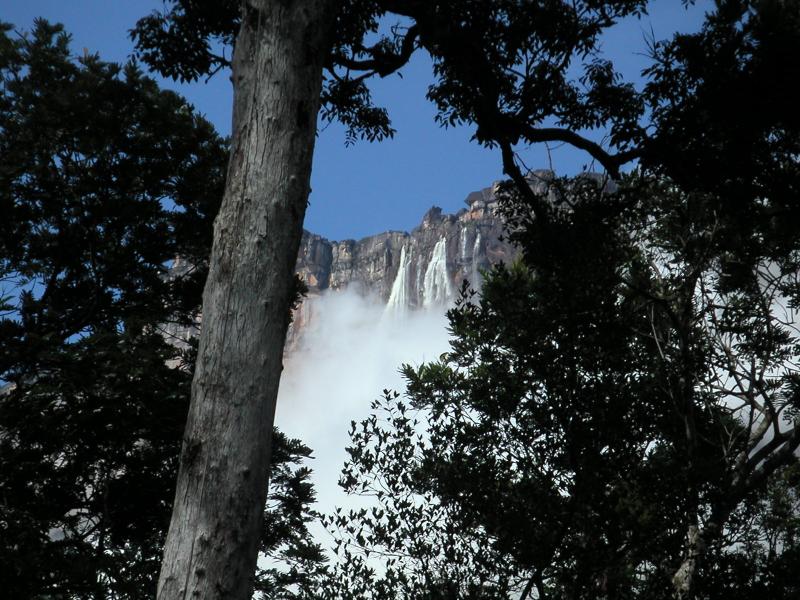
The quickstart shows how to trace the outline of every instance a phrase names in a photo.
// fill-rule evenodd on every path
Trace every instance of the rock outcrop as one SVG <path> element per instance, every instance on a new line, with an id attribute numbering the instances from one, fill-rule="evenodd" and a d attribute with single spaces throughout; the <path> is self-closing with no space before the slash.
<path id="1" fill-rule="evenodd" d="M 511 246 L 501 241 L 502 223 L 496 212 L 496 202 L 491 187 L 469 195 L 466 201 L 468 207 L 455 214 L 443 214 L 440 208 L 434 206 L 424 216 L 420 225 L 410 232 L 390 231 L 359 240 L 329 241 L 317 235 L 305 232 L 298 257 L 297 271 L 313 295 L 329 290 L 355 289 L 390 305 L 401 305 L 412 309 L 446 301 L 453 298 L 463 279 L 467 279 L 474 285 L 478 284 L 480 270 L 511 256 Z"/>
<path id="2" fill-rule="evenodd" d="M 424 216 L 420 225 L 410 232 L 390 231 L 358 240 L 330 241 L 318 235 L 305 232 L 301 244 L 296 270 L 309 288 L 308 297 L 296 313 L 289 341 L 290 348 L 297 335 L 313 318 L 315 298 L 324 292 L 334 292 L 350 289 L 386 305 L 386 310 L 395 313 L 446 304 L 454 300 L 464 280 L 468 280 L 472 288 L 479 289 L 482 270 L 513 257 L 513 248 L 502 240 L 503 224 L 498 212 L 494 186 L 469 194 L 465 201 L 467 207 L 454 214 L 443 214 L 440 208 L 432 207 Z"/>

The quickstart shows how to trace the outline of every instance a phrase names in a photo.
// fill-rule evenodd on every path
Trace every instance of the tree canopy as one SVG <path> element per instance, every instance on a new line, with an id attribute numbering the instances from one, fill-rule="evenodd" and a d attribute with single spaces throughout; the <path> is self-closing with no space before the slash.
<path id="1" fill-rule="evenodd" d="M 0 170 L 0 278 L 4 312 L 0 316 L 0 510 L 0 572 L 4 593 L 16 598 L 152 598 L 171 509 L 195 351 L 192 344 L 177 344 L 165 334 L 170 323 L 191 324 L 198 310 L 211 239 L 211 223 L 221 200 L 227 145 L 181 96 L 161 90 L 132 63 L 120 67 L 92 55 L 74 58 L 64 28 L 39 19 L 30 32 L 18 34 L 8 25 L 0 26 L 0 152 L 4 158 Z M 321 566 L 322 556 L 306 530 L 314 497 L 303 462 L 311 453 L 301 442 L 276 434 L 272 493 L 260 549 L 272 559 L 271 567 L 259 574 L 258 587 L 276 598 L 302 580 L 296 564 Z M 186 272 L 170 274 L 169 265 L 177 255 L 195 266 Z"/>
<path id="2" fill-rule="evenodd" d="M 490 273 L 478 299 L 466 295 L 450 315 L 454 346 L 440 362 L 405 370 L 411 406 L 388 395 L 375 415 L 355 428 L 343 482 L 347 490 L 376 496 L 378 510 L 333 517 L 343 564 L 342 577 L 369 597 L 508 597 L 509 589 L 536 597 L 716 597 L 767 593 L 788 597 L 796 592 L 787 572 L 796 561 L 796 451 L 800 443 L 797 421 L 797 251 L 798 121 L 782 90 L 794 76 L 794 65 L 783 70 L 780 59 L 800 49 L 796 3 L 719 1 L 699 32 L 655 43 L 642 91 L 620 82 L 609 63 L 588 59 L 585 95 L 571 96 L 568 85 L 556 84 L 543 104 L 550 111 L 537 115 L 513 101 L 516 88 L 493 85 L 479 76 L 492 70 L 472 56 L 473 75 L 454 58 L 452 71 L 465 81 L 449 98 L 446 77 L 431 89 L 444 118 L 476 123 L 478 141 L 499 145 L 512 186 L 506 188 L 505 212 L 522 261 Z M 547 181 L 546 193 L 537 193 L 514 156 L 514 144 L 556 138 L 584 149 L 617 181 L 597 186 L 595 178 Z M 593 127 L 607 127 L 609 148 L 589 145 L 575 133 Z M 620 179 L 619 166 L 635 158 L 639 169 Z M 371 569 L 368 557 L 383 556 L 385 571 Z M 556 118 L 558 127 L 540 130 L 544 117 Z"/>
<path id="3" fill-rule="evenodd" d="M 502 148 L 505 172 L 519 184 L 525 170 L 514 164 L 514 147 L 530 143 L 565 142 L 585 151 L 591 160 L 615 177 L 622 166 L 633 161 L 664 172 L 674 180 L 708 191 L 712 181 L 732 199 L 747 194 L 752 198 L 768 188 L 773 196 L 796 197 L 796 188 L 779 189 L 778 180 L 789 186 L 791 157 L 797 153 L 798 114 L 791 107 L 791 85 L 800 75 L 797 64 L 783 59 L 797 50 L 800 15 L 793 3 L 782 0 L 717 0 L 699 32 L 651 41 L 651 47 L 637 50 L 649 53 L 653 63 L 644 71 L 645 85 L 640 88 L 622 78 L 601 48 L 601 35 L 624 17 L 647 14 L 648 0 L 617 0 L 601 2 L 411 2 L 350 0 L 339 7 L 325 78 L 322 117 L 340 120 L 349 127 L 350 140 L 359 136 L 374 140 L 393 134 L 387 110 L 370 102 L 368 79 L 398 73 L 414 52 L 428 52 L 436 75 L 427 97 L 436 104 L 442 124 L 466 123 L 476 125 L 475 141 Z M 141 60 L 164 75 L 183 80 L 198 80 L 228 66 L 240 19 L 239 1 L 229 0 L 211 6 L 189 0 L 170 0 L 163 11 L 144 17 L 132 32 Z M 604 134 L 606 144 L 596 143 L 592 132 Z"/>
<path id="4" fill-rule="evenodd" d="M 341 482 L 347 490 L 377 498 L 376 509 L 336 516 L 329 522 L 339 541 L 341 577 L 367 598 L 415 597 L 434 584 L 448 598 L 511 598 L 515 592 L 539 598 L 647 598 L 792 597 L 798 590 L 790 573 L 798 561 L 798 337 L 796 324 L 799 235 L 774 247 L 772 238 L 732 248 L 727 238 L 738 221 L 725 218 L 724 199 L 682 191 L 672 183 L 632 175 L 613 191 L 591 179 L 548 182 L 549 219 L 542 221 L 511 187 L 505 205 L 511 236 L 523 252 L 519 262 L 492 270 L 477 297 L 465 287 L 460 304 L 449 313 L 453 348 L 439 361 L 406 370 L 408 401 L 391 394 L 375 405 L 376 413 L 351 431 L 353 442 Z M 385 570 L 370 568 L 368 557 L 384 561 Z"/>

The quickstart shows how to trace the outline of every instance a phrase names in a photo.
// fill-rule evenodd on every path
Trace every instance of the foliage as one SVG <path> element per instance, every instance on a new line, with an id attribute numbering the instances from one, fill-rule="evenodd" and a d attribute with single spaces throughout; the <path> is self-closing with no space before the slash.
<path id="1" fill-rule="evenodd" d="M 800 118 L 792 106 L 791 84 L 800 76 L 796 63 L 781 58 L 795 55 L 800 44 L 800 7 L 785 0 L 717 0 L 699 32 L 651 42 L 652 64 L 644 71 L 645 83 L 643 90 L 623 79 L 601 49 L 601 35 L 623 18 L 647 13 L 648 0 L 606 0 L 602 2 L 435 1 L 350 0 L 339 5 L 322 95 L 322 117 L 339 120 L 346 126 L 348 143 L 358 138 L 379 139 L 394 134 L 386 110 L 371 103 L 368 80 L 399 72 L 415 52 L 424 51 L 432 58 L 435 79 L 427 95 L 438 108 L 438 121 L 444 125 L 463 123 L 476 125 L 475 141 L 501 148 L 504 168 L 529 203 L 536 205 L 536 197 L 528 192 L 514 150 L 521 145 L 550 142 L 567 143 L 583 151 L 611 175 L 617 177 L 622 166 L 636 160 L 688 189 L 749 201 L 769 191 L 774 201 L 792 202 L 798 192 L 791 175 L 800 137 Z M 192 0 L 170 0 L 163 11 L 144 17 L 131 32 L 139 55 L 148 65 L 167 76 L 193 81 L 228 66 L 239 21 L 239 2 L 227 0 L 211 8 Z M 594 141 L 598 134 L 604 135 L 604 144 Z"/>
<path id="2" fill-rule="evenodd" d="M 683 187 L 726 198 L 730 204 L 766 197 L 776 206 L 795 204 L 799 193 L 794 172 L 800 144 L 800 116 L 792 105 L 790 87 L 800 76 L 800 66 L 784 57 L 795 55 L 800 45 L 800 5 L 783 0 L 717 1 L 717 10 L 709 14 L 701 31 L 693 35 L 676 35 L 672 40 L 656 43 L 653 49 L 653 64 L 645 73 L 650 79 L 643 93 L 652 113 L 654 133 L 643 158 L 645 165 L 666 175 Z"/>
<path id="3" fill-rule="evenodd" d="M 519 571 L 490 540 L 481 526 L 459 518 L 460 507 L 440 501 L 433 489 L 425 486 L 420 468 L 426 446 L 421 435 L 423 422 L 427 415 L 411 408 L 395 393 L 385 391 L 383 399 L 373 403 L 374 414 L 358 426 L 353 422 L 350 432 L 352 444 L 340 484 L 348 493 L 364 499 L 364 507 L 345 511 L 338 509 L 323 520 L 334 538 L 336 557 L 329 576 L 321 581 L 316 598 L 366 598 L 383 599 L 406 598 L 466 598 L 495 599 L 508 598 L 510 592 L 521 588 Z"/>
<path id="4" fill-rule="evenodd" d="M 394 0 L 352 0 L 337 3 L 336 25 L 322 91 L 322 118 L 340 120 L 347 128 L 347 139 L 381 139 L 394 134 L 386 110 L 373 104 L 367 83 L 372 76 L 385 77 L 400 71 L 416 51 L 422 49 L 432 57 L 437 80 L 427 95 L 438 106 L 440 123 L 477 123 L 477 141 L 490 144 L 559 139 L 564 131 L 538 129 L 543 119 L 557 114 L 565 127 L 594 128 L 612 121 L 614 129 L 634 128 L 643 108 L 630 85 L 620 82 L 611 65 L 599 57 L 598 36 L 622 17 L 643 13 L 647 0 L 606 0 L 602 2 L 561 2 L 531 3 L 508 0 L 491 2 L 455 0 L 398 2 Z M 193 0 L 169 0 L 163 10 L 142 18 L 132 32 L 139 58 L 163 75 L 185 80 L 196 80 L 229 65 L 239 21 L 239 2 L 227 0 L 209 8 Z M 575 60 L 581 64 L 580 75 L 570 79 L 566 70 Z"/>
<path id="5" fill-rule="evenodd" d="M 511 237 L 523 252 L 518 263 L 491 271 L 478 298 L 464 288 L 461 302 L 449 314 L 454 340 L 441 361 L 405 370 L 410 409 L 397 397 L 387 397 L 374 415 L 355 428 L 342 483 L 348 491 L 375 496 L 378 507 L 332 521 L 345 560 L 338 568 L 358 582 L 365 598 L 424 597 L 427 581 L 447 581 L 452 598 L 517 597 L 507 590 L 542 598 L 669 598 L 692 577 L 683 597 L 751 597 L 758 592 L 789 598 L 796 585 L 787 574 L 797 557 L 798 349 L 794 312 L 798 302 L 798 236 L 777 248 L 769 240 L 732 247 L 728 235 L 741 226 L 735 213 L 728 219 L 720 198 L 683 192 L 673 184 L 636 175 L 614 191 L 590 178 L 550 181 L 548 186 L 549 219 L 541 221 L 510 187 L 504 204 Z M 359 556 L 396 556 L 398 561 L 370 571 Z M 446 533 L 459 532 L 456 556 Z M 488 588 L 486 582 L 502 582 L 509 587 Z"/>
<path id="6" fill-rule="evenodd" d="M 211 238 L 211 223 L 221 198 L 227 154 L 226 143 L 177 94 L 162 91 L 133 64 L 120 67 L 91 56 L 71 58 L 68 36 L 60 26 L 37 20 L 32 31 L 20 36 L 5 24 L 0 32 L 0 146 L 4 159 L 0 169 L 0 276 L 3 313 L 0 317 L 0 380 L 6 384 L 0 395 L 0 577 L 5 595 L 16 598 L 153 598 L 162 545 L 171 510 L 181 437 L 188 407 L 194 349 L 166 343 L 164 324 L 189 325 L 197 312 Z M 280 564 L 298 560 L 315 565 L 322 560 L 306 529 L 313 497 L 306 468 L 298 465 L 311 454 L 299 441 L 275 435 L 272 492 L 262 550 Z M 289 594 L 299 575 L 278 575 L 275 570 L 263 573 L 261 585 Z M 168 276 L 168 263 L 178 255 L 198 267 Z"/>
<path id="7" fill-rule="evenodd" d="M 225 0 L 211 4 L 194 0 L 168 0 L 163 11 L 155 11 L 141 19 L 130 33 L 137 47 L 137 56 L 150 67 L 164 76 L 183 81 L 194 81 L 204 77 L 211 77 L 220 70 L 231 66 L 235 39 L 239 29 L 242 3 L 237 0 Z M 381 139 L 394 135 L 385 110 L 372 104 L 368 89 L 361 80 L 338 76 L 327 79 L 323 93 L 323 116 L 329 120 L 340 118 L 348 127 L 348 140 L 352 141 L 358 138 Z M 359 45 L 365 35 L 377 28 L 376 8 L 371 0 L 350 0 L 342 4 L 336 17 L 339 36 L 334 52 L 348 53 L 346 48 Z M 377 43 L 387 57 L 394 44 L 387 36 Z"/>
<path id="8" fill-rule="evenodd" d="M 320 516 L 311 508 L 315 501 L 315 494 L 310 480 L 311 470 L 300 464 L 311 457 L 311 450 L 298 440 L 288 438 L 275 428 L 274 434 L 270 481 L 270 493 L 265 511 L 264 527 L 261 544 L 261 560 L 266 565 L 257 569 L 255 587 L 256 597 L 264 600 L 297 600 L 313 598 L 310 592 L 319 578 L 324 576 L 327 557 L 320 546 L 311 536 L 307 525 Z"/>

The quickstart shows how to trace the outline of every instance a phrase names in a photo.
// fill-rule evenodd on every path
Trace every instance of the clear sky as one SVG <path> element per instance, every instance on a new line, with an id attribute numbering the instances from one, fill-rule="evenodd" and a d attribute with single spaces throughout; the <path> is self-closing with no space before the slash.
<path id="1" fill-rule="evenodd" d="M 434 122 L 435 109 L 424 97 L 431 78 L 429 61 L 420 54 L 403 71 L 403 77 L 393 76 L 373 83 L 374 100 L 387 107 L 397 133 L 394 139 L 372 144 L 364 142 L 345 148 L 343 130 L 334 124 L 321 131 L 317 141 L 309 209 L 305 228 L 332 239 L 358 238 L 390 229 L 407 230 L 418 224 L 425 211 L 434 203 L 450 213 L 460 209 L 467 194 L 503 177 L 499 152 L 487 150 L 470 141 L 472 128 L 440 129 Z M 28 29 L 37 15 L 64 24 L 72 36 L 76 56 L 86 48 L 109 61 L 125 61 L 133 48 L 127 32 L 140 17 L 162 6 L 161 0 L 0 0 L 0 20 L 13 23 L 19 29 Z M 635 78 L 646 63 L 644 39 L 652 32 L 657 40 L 669 37 L 674 30 L 695 30 L 711 1 L 702 0 L 685 10 L 680 0 L 655 0 L 648 17 L 619 24 L 604 40 L 604 49 L 627 78 Z M 178 90 L 225 135 L 230 131 L 231 88 L 226 74 L 219 74 L 208 83 L 181 85 L 163 80 L 162 86 Z M 561 174 L 577 173 L 588 161 L 587 156 L 563 147 L 552 152 L 553 167 Z M 535 148 L 524 153 L 526 164 L 532 168 L 548 167 L 548 158 L 543 148 Z"/>

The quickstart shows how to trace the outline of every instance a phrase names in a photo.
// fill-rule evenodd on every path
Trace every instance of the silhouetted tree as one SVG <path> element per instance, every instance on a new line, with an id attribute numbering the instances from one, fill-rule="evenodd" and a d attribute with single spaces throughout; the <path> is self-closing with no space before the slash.
<path id="1" fill-rule="evenodd" d="M 484 583 L 516 582 L 516 592 L 541 598 L 683 598 L 752 597 L 759 592 L 789 598 L 798 591 L 786 571 L 797 560 L 797 449 L 800 445 L 797 323 L 800 235 L 785 236 L 768 197 L 753 205 L 747 226 L 720 196 L 682 191 L 676 184 L 635 174 L 613 190 L 591 178 L 549 181 L 541 197 L 549 212 L 545 220 L 510 187 L 503 203 L 512 238 L 521 248 L 520 262 L 491 271 L 477 299 L 467 291 L 450 315 L 453 348 L 439 361 L 416 369 L 405 367 L 411 408 L 388 396 L 376 414 L 352 430 L 353 444 L 342 482 L 348 491 L 376 495 L 379 508 L 332 520 L 343 553 L 342 576 L 358 581 L 368 598 L 414 597 L 397 582 L 417 590 L 434 576 L 454 584 L 453 598 L 494 598 Z M 361 555 L 398 557 L 386 570 L 366 570 Z M 500 597 L 515 597 L 499 586 Z M 468 591 L 480 583 L 481 595 Z"/>
<path id="2" fill-rule="evenodd" d="M 172 502 L 180 444 L 187 413 L 194 350 L 191 344 L 174 344 L 164 333 L 168 322 L 189 326 L 198 307 L 211 237 L 211 223 L 222 193 L 227 147 L 210 125 L 175 93 L 162 91 L 132 63 L 122 67 L 101 61 L 97 56 L 72 57 L 64 28 L 39 20 L 28 34 L 16 34 L 8 24 L 0 26 L 0 213 L 0 295 L 3 299 L 0 320 L 0 517 L 0 578 L 5 596 L 16 598 L 154 598 L 157 575 Z M 290 597 L 294 587 L 323 560 L 306 528 L 313 496 L 306 468 L 298 465 L 311 454 L 308 448 L 279 434 L 274 438 L 273 487 L 260 547 L 276 566 L 260 574 L 259 587 L 271 590 L 270 597 Z M 197 267 L 169 276 L 168 265 L 179 254 Z"/>

